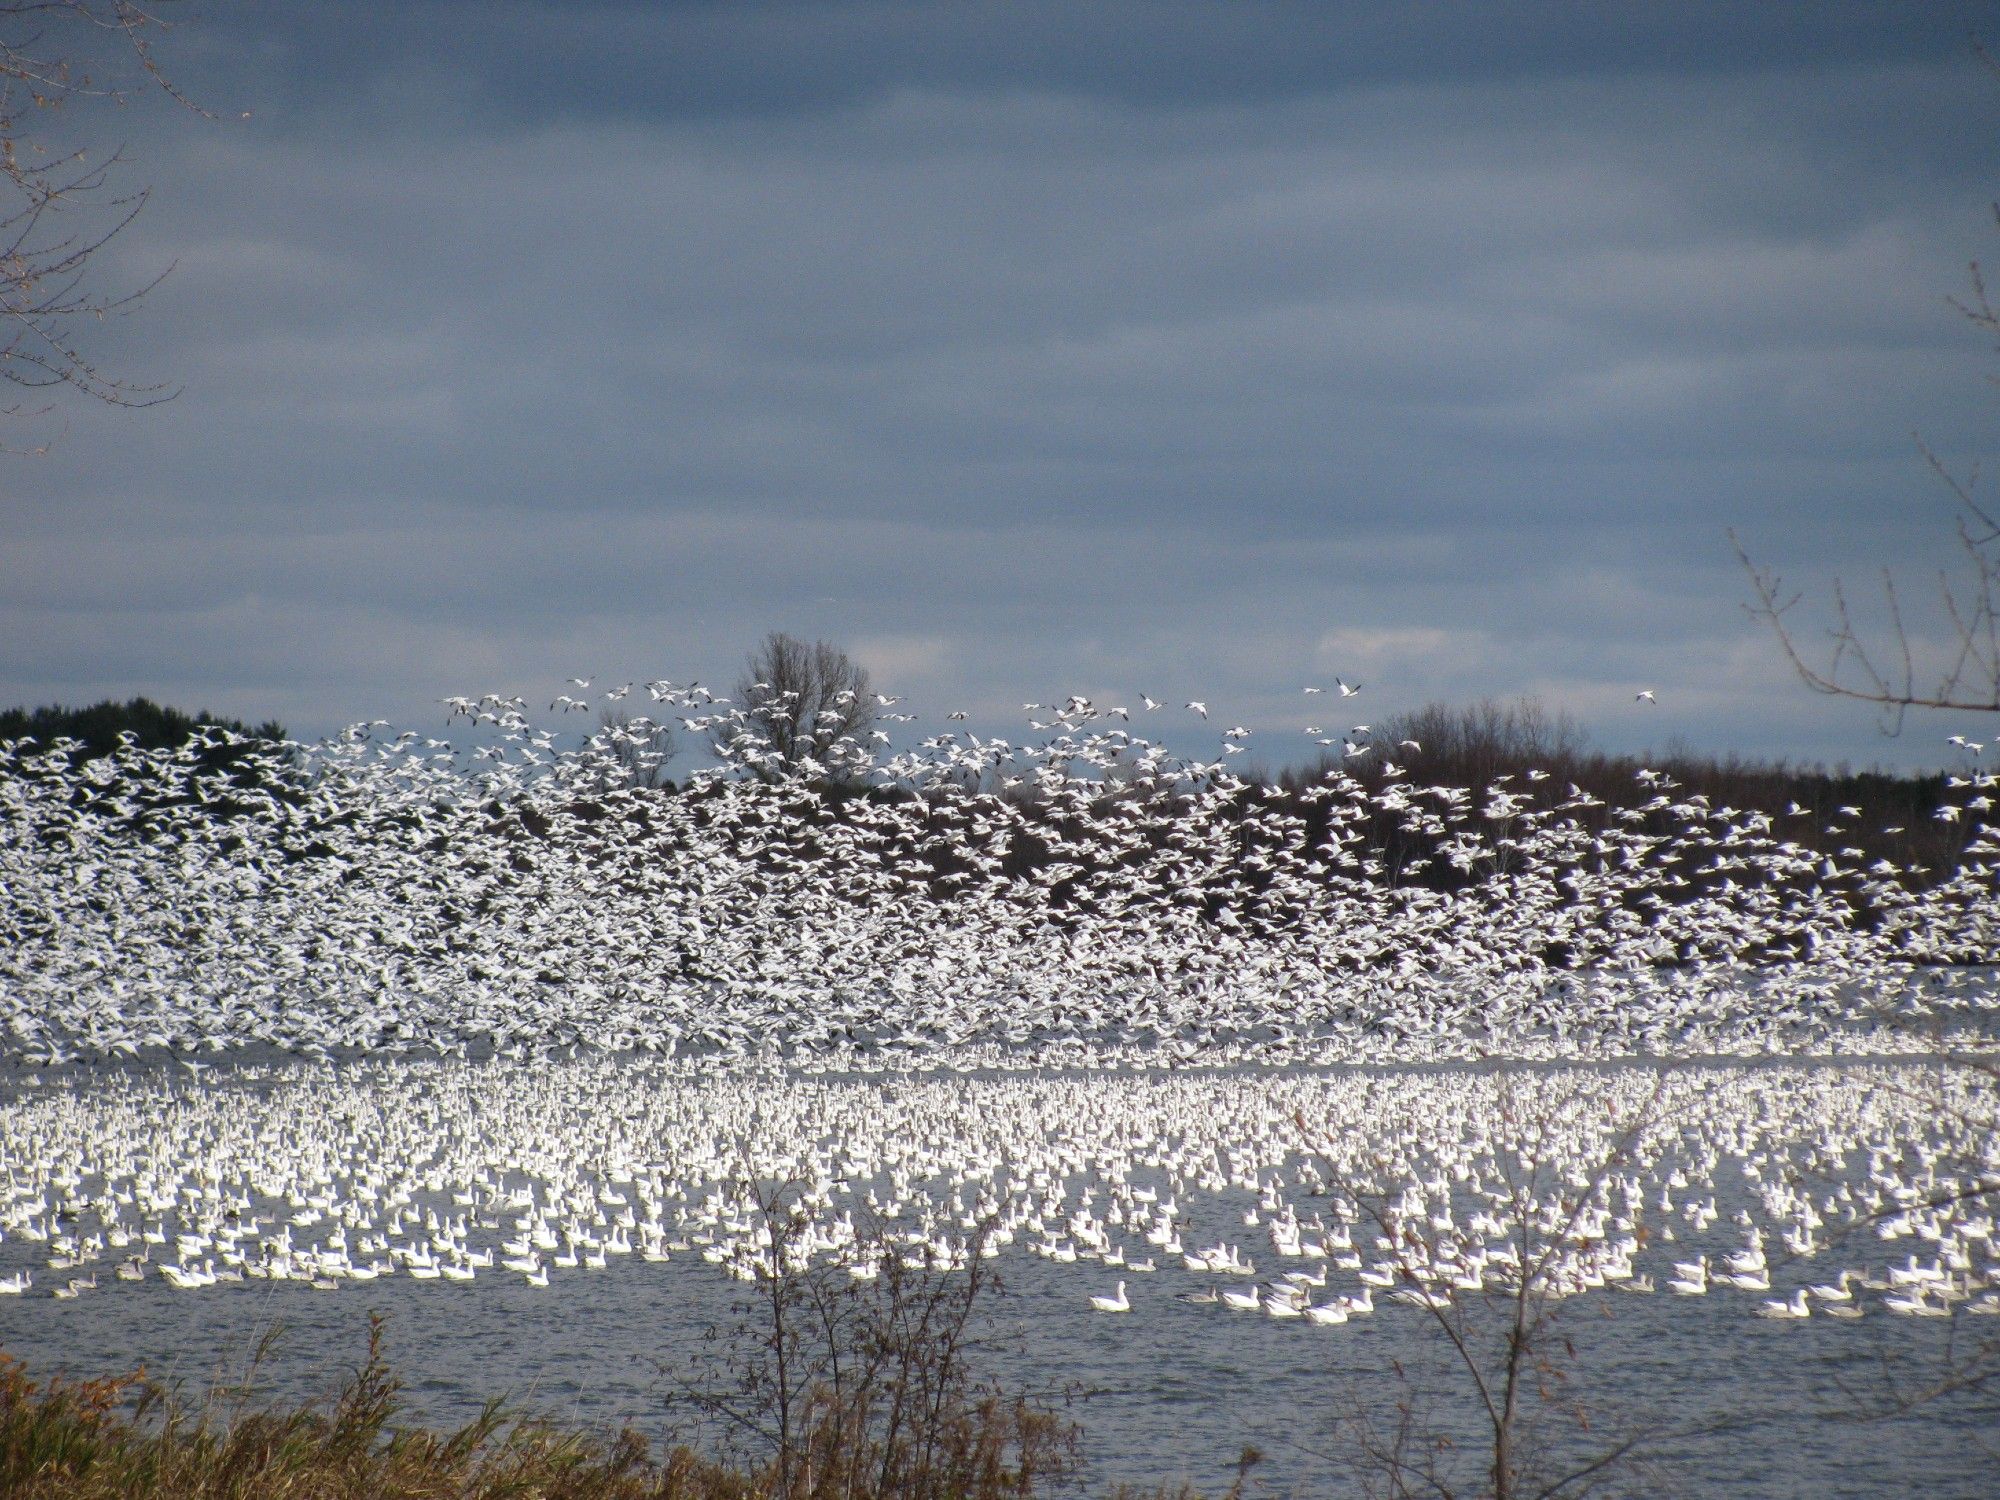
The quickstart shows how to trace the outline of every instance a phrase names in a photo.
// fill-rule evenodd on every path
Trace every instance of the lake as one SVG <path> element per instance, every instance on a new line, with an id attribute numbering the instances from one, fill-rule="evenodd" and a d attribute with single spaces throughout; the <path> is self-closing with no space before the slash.
<path id="1" fill-rule="evenodd" d="M 1351 1421 L 1387 1422 L 1408 1401 L 1467 1474 L 1477 1473 L 1478 1401 L 1442 1332 L 1448 1317 L 1482 1350 L 1511 1306 L 1509 1246 L 1546 1256 L 1545 1422 L 1552 1463 L 1647 1429 L 1646 1473 L 1666 1491 L 1776 1497 L 1989 1494 L 2000 1416 L 1991 1393 L 1955 1391 L 1891 1416 L 1891 1405 L 2000 1336 L 1991 1197 L 1946 1201 L 2000 1173 L 1992 1073 L 1923 1059 L 1758 1059 L 1554 1066 L 1076 1068 L 837 1074 L 597 1055 L 531 1062 L 283 1061 L 18 1071 L 4 1084 L 0 1279 L 32 1275 L 24 1293 L 0 1298 L 0 1339 L 35 1371 L 97 1375 L 142 1362 L 197 1389 L 283 1325 L 258 1379 L 274 1398 L 321 1394 L 363 1355 L 368 1311 L 387 1313 L 389 1353 L 426 1418 L 460 1421 L 493 1394 L 587 1425 L 685 1433 L 689 1408 L 667 1399 L 730 1348 L 769 1224 L 754 1198 L 790 1183 L 801 1255 L 826 1268 L 864 1262 L 883 1247 L 929 1266 L 976 1262 L 1000 1284 L 982 1303 L 980 1364 L 1001 1385 L 1057 1397 L 1084 1430 L 1084 1489 L 1185 1479 L 1219 1493 L 1247 1443 L 1264 1455 L 1253 1475 L 1270 1493 L 1356 1494 Z M 1330 1327 L 1290 1312 L 1362 1295 L 1374 1279 L 1373 1309 Z M 1732 1256 L 1769 1286 L 1752 1290 L 1721 1282 Z M 1093 1310 L 1122 1281 L 1130 1312 Z M 1758 1316 L 1767 1303 L 1807 1308 L 1804 1318 Z M 1704 1263 L 1700 1294 L 1669 1288 Z M 1390 1295 L 1449 1298 L 1438 1311 Z"/>

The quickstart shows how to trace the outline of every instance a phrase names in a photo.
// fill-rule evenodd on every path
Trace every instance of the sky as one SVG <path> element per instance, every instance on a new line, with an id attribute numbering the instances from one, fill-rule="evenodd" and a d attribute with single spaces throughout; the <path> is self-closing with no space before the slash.
<path id="1" fill-rule="evenodd" d="M 8 423 L 0 466 L 0 705 L 144 695 L 320 735 L 362 718 L 436 731 L 448 694 L 521 693 L 538 710 L 574 677 L 729 684 L 769 630 L 839 642 L 936 730 L 951 709 L 994 732 L 1025 729 L 1022 703 L 1068 694 L 1170 704 L 1138 727 L 1191 754 L 1239 723 L 1269 766 L 1307 757 L 1306 724 L 1336 732 L 1430 702 L 1533 695 L 1614 751 L 1667 748 L 1921 768 L 1954 762 L 1945 734 L 2000 735 L 1992 716 L 1917 715 L 1892 739 L 1869 708 L 1810 694 L 1755 619 L 1729 534 L 1806 593 L 1794 618 L 1815 653 L 1834 578 L 1863 600 L 1892 567 L 1920 648 L 1942 638 L 1934 579 L 1952 561 L 1954 502 L 1919 445 L 1963 475 L 1994 447 L 1996 350 L 1952 308 L 1976 259 L 2000 260 L 2000 84 L 1970 42 L 2000 43 L 2000 0 L 1805 4 L 638 4 L 433 0 L 299 6 L 216 2 L 182 6 L 157 59 L 204 115 L 138 90 L 124 108 L 72 113 L 63 127 L 125 152 L 117 184 L 153 197 L 90 269 L 107 290 L 170 275 L 127 314 L 85 331 L 106 368 L 179 394 L 137 412 L 73 401 Z M 1338 707 L 1302 688 L 1361 683 Z"/>

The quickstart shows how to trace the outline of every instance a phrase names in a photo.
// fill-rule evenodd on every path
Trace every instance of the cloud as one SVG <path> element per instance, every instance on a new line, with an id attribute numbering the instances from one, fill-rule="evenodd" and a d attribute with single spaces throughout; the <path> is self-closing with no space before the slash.
<path id="1" fill-rule="evenodd" d="M 1383 6 L 1322 27 L 1255 8 L 1018 8 L 1007 17 L 887 6 L 629 7 L 381 7 L 365 48 L 346 20 L 223 6 L 183 33 L 198 96 L 254 115 L 213 125 L 167 115 L 141 153 L 158 194 L 108 270 L 179 269 L 135 316 L 105 330 L 107 358 L 185 389 L 155 412 L 75 411 L 54 457 L 14 471 L 0 503 L 0 699 L 133 689 L 320 730 L 494 685 L 542 692 L 537 676 L 726 676 L 769 628 L 843 639 L 883 681 L 994 709 L 1063 690 L 1229 698 L 1293 736 L 1298 686 L 1350 660 L 1378 703 L 1525 691 L 1605 716 L 1607 739 L 1654 732 L 1623 713 L 1632 682 L 1659 687 L 1695 743 L 1924 758 L 1786 683 L 1750 621 L 1725 529 L 1807 579 L 1922 567 L 1949 541 L 1949 506 L 1909 442 L 1918 427 L 1956 461 L 1989 441 L 1985 352 L 1942 301 L 1982 248 L 1991 187 L 1963 143 L 1999 102 L 1948 26 L 1864 6 L 1829 8 L 1810 31 L 1732 9 L 1578 22 L 1566 7 L 1510 6 L 1479 40 Z"/>

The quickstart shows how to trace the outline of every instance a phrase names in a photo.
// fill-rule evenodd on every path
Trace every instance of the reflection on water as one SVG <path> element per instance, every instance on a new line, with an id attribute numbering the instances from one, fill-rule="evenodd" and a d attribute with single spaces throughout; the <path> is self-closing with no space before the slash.
<path id="1" fill-rule="evenodd" d="M 1846 1419 L 1884 1370 L 1918 1382 L 2000 1330 L 1991 1200 L 1960 1195 L 2000 1176 L 1992 1075 L 1976 1067 L 1888 1063 L 1693 1064 L 1659 1068 L 1221 1071 L 844 1077 L 731 1073 L 602 1057 L 568 1064 L 370 1064 L 87 1072 L 15 1080 L 0 1118 L 6 1177 L 0 1276 L 26 1290 L 0 1300 L 5 1345 L 37 1368 L 96 1373 L 140 1361 L 198 1384 L 276 1321 L 290 1330 L 263 1375 L 276 1396 L 320 1392 L 361 1354 L 367 1309 L 389 1312 L 391 1351 L 425 1414 L 450 1421 L 503 1390 L 554 1416 L 666 1432 L 665 1397 L 706 1328 L 729 1328 L 767 1241 L 748 1182 L 791 1181 L 811 1218 L 801 1255 L 836 1264 L 890 1251 L 947 1266 L 991 1240 L 1004 1291 L 990 1303 L 991 1371 L 1012 1384 L 1074 1387 L 1096 1489 L 1115 1477 L 1224 1486 L 1244 1442 L 1263 1449 L 1268 1486 L 1339 1491 L 1335 1419 L 1423 1397 L 1438 1428 L 1472 1450 L 1476 1409 L 1429 1312 L 1396 1297 L 1450 1296 L 1475 1319 L 1506 1298 L 1524 1225 L 1541 1251 L 1567 1390 L 1582 1393 L 1593 1432 L 1695 1429 L 1657 1444 L 1669 1490 L 1770 1496 L 1982 1493 L 1996 1413 L 1991 1397 L 1961 1392 L 1880 1424 Z M 1286 1311 L 1358 1300 L 1374 1281 L 1373 1309 L 1329 1327 Z M 1804 1319 L 1755 1316 L 1807 1287 Z M 1123 1280 L 1130 1313 L 1090 1310 Z M 1588 1444 L 1571 1422 L 1554 1438 Z"/>

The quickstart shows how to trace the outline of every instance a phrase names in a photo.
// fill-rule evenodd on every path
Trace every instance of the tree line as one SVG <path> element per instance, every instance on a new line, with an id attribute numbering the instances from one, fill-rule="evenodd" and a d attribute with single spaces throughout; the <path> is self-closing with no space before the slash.
<path id="1" fill-rule="evenodd" d="M 1686 796 L 1768 817 L 1781 837 L 1822 853 L 1858 848 L 1867 858 L 1942 872 L 1952 868 L 1963 838 L 1935 815 L 1952 778 L 1948 773 L 1909 774 L 1701 753 L 1683 745 L 1646 758 L 1598 750 L 1571 714 L 1549 712 L 1533 699 L 1488 699 L 1469 704 L 1433 703 L 1383 722 L 1360 754 L 1327 753 L 1310 763 L 1272 770 L 1245 767 L 1239 801 L 1247 816 L 1280 808 L 1314 821 L 1314 792 L 1336 770 L 1376 793 L 1398 780 L 1410 788 L 1458 787 L 1478 793 L 1498 785 L 1528 796 L 1584 793 L 1613 809 L 1634 806 L 1656 775 Z M 836 645 L 773 633 L 749 658 L 733 692 L 743 710 L 722 733 L 743 762 L 767 775 L 801 775 L 820 782 L 830 817 L 843 801 L 907 795 L 851 775 L 853 757 L 887 736 L 874 727 L 893 698 L 875 694 L 867 671 Z M 144 751 L 189 748 L 205 768 L 233 769 L 287 741 L 286 727 L 274 718 L 253 724 L 204 709 L 191 713 L 137 695 L 129 700 L 0 709 L 0 740 L 80 741 L 84 759 L 102 759 L 127 744 Z M 599 718 L 624 788 L 663 796 L 686 793 L 666 772 L 682 748 L 673 726 L 609 708 Z M 1423 852 L 1386 816 L 1370 841 L 1393 868 L 1411 869 Z M 1052 856 L 1030 836 L 1010 853 L 1010 873 L 1031 875 Z M 1105 783 L 1105 801 L 1173 795 L 1173 787 Z M 998 792 L 1032 820 L 1044 795 L 1026 785 Z M 1448 871 L 1436 871 L 1424 883 L 1454 883 Z"/>
<path id="2" fill-rule="evenodd" d="M 64 737 L 82 742 L 91 760 L 111 754 L 131 735 L 130 743 L 141 749 L 178 749 L 191 743 L 205 726 L 220 729 L 248 740 L 277 744 L 287 740 L 286 726 L 274 719 L 252 726 L 240 720 L 211 713 L 205 708 L 191 714 L 138 695 L 122 702 L 110 698 L 87 706 L 71 707 L 60 704 L 0 709 L 0 740 L 31 738 L 45 744 Z"/>

